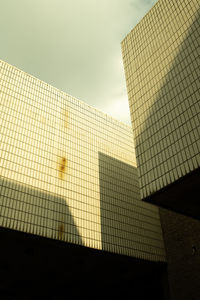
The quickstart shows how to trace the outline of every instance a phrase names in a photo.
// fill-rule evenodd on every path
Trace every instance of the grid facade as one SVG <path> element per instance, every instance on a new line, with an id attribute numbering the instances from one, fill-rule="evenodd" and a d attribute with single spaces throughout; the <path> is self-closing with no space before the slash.
<path id="1" fill-rule="evenodd" d="M 1 156 L 0 167 L 0 226 L 77 244 L 155 261 L 165 261 L 165 255 L 159 216 L 157 208 L 140 201 L 137 172 L 132 134 L 132 129 L 125 124 L 121 123 L 78 100 L 0 60 L 0 105 L 1 109 L 0 120 L 1 124 L 0 129 L 1 140 L 0 149 Z"/>
<path id="2" fill-rule="evenodd" d="M 200 2 L 196 0 L 159 0 L 150 11 L 125 38 L 122 43 L 123 60 L 124 64 L 134 138 L 142 199 L 149 197 L 156 192 L 196 170 L 200 167 L 200 134 L 199 130 L 200 110 L 200 82 L 199 78 L 200 56 Z"/>

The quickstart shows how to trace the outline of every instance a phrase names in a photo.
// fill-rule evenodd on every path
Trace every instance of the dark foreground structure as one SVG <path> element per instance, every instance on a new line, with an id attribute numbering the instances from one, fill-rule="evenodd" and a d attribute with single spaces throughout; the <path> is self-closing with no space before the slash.
<path id="1" fill-rule="evenodd" d="M 165 243 L 166 254 L 167 258 L 168 270 L 168 278 L 171 300 L 186 300 L 193 299 L 198 300 L 200 297 L 200 284 L 199 286 L 200 278 L 200 241 L 199 237 L 200 229 L 200 221 L 165 209 L 160 209 L 161 223 L 163 231 L 163 236 Z"/>
<path id="2" fill-rule="evenodd" d="M 0 266 L 0 298 L 8 300 L 46 299 L 50 300 L 65 299 L 148 299 L 170 299 L 166 297 L 167 292 L 166 277 L 167 268 L 166 263 L 157 263 L 126 256 L 93 249 L 86 247 L 32 235 L 7 229 L 1 227 L 0 232 L 1 247 Z"/>

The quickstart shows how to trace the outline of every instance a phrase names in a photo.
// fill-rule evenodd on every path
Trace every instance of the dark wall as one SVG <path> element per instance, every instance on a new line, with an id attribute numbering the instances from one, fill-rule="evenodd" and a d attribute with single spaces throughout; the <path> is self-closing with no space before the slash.
<path id="1" fill-rule="evenodd" d="M 166 265 L 162 264 L 157 264 L 142 260 L 135 259 L 131 257 L 120 255 L 116 255 L 105 251 L 101 251 L 81 246 L 45 238 L 7 229 L 0 228 L 0 239 L 1 243 L 0 256 L 0 299 L 7 300 L 31 300 L 40 299 L 44 300 L 75 299 L 146 299 L 150 298 L 159 300 L 168 299 L 163 297 L 162 281 L 166 272 Z"/>
<path id="2" fill-rule="evenodd" d="M 168 266 L 168 278 L 170 289 L 171 296 L 171 300 L 196 300 L 200 299 L 200 229 L 200 221 L 182 215 L 174 212 L 169 211 L 165 209 L 160 209 L 160 214 L 166 251 Z"/>

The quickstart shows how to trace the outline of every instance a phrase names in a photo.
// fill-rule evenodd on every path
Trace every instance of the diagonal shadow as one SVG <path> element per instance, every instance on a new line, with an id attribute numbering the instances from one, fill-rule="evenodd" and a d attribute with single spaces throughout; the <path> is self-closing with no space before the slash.
<path id="1" fill-rule="evenodd" d="M 83 244 L 72 216 L 64 198 L 38 189 L 9 180 L 5 178 L 0 178 L 0 226 L 1 226 L 42 236 L 74 243 L 81 245 Z"/>
<path id="2" fill-rule="evenodd" d="M 144 200 L 196 218 L 200 218 L 199 195 L 199 163 L 190 157 L 199 156 L 200 148 L 199 142 L 200 138 L 200 134 L 198 130 L 199 125 L 200 103 L 199 105 L 200 93 L 199 70 L 200 66 L 200 11 L 197 11 L 195 19 L 190 27 L 186 36 L 180 47 L 179 51 L 173 62 L 172 66 L 165 79 L 164 83 L 157 93 L 156 98 L 149 112 L 144 125 L 142 131 L 136 140 L 136 153 L 139 169 L 143 163 L 146 171 L 145 177 L 150 185 L 150 194 Z M 160 179 L 162 183 L 158 186 L 155 181 L 159 173 L 166 176 Z M 183 167 L 183 163 L 188 160 L 188 167 Z M 141 152 L 142 154 L 145 162 L 142 162 Z"/>

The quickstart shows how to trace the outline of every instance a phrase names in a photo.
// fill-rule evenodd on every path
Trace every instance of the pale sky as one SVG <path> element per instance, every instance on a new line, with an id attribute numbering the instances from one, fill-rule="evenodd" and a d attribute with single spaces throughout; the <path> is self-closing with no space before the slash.
<path id="1" fill-rule="evenodd" d="M 1 59 L 71 95 L 106 113 L 123 122 L 130 124 L 130 118 L 120 43 L 131 30 L 143 17 L 158 0 L 0 0 L 0 59 Z"/>

